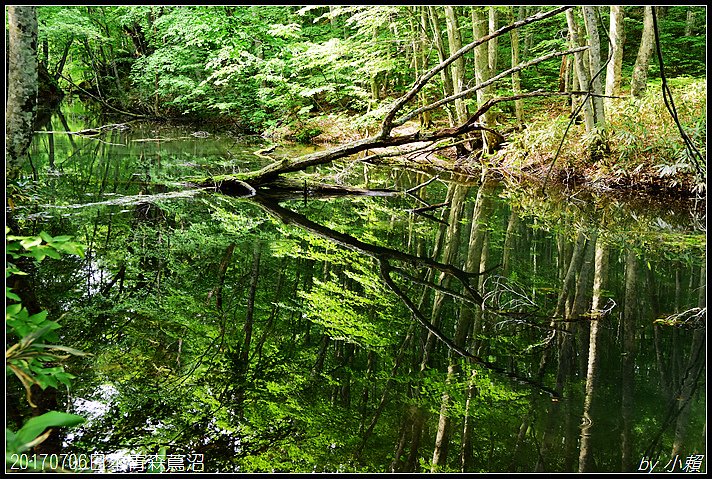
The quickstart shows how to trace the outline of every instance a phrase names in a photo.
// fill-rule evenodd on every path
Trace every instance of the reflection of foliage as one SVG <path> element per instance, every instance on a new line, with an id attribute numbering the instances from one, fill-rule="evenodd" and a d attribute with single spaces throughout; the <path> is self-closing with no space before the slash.
<path id="1" fill-rule="evenodd" d="M 66 342 L 96 355 L 70 363 L 76 405 L 84 398 L 100 404 L 98 413 L 70 440 L 71 453 L 131 451 L 152 454 L 169 444 L 175 454 L 205 454 L 205 469 L 212 471 L 381 472 L 392 461 L 395 444 L 410 441 L 414 418 L 421 414 L 423 435 L 417 458 L 428 469 L 445 392 L 453 398 L 444 413 L 452 419 L 451 452 L 463 447 L 463 423 L 470 421 L 477 439 L 472 449 L 476 470 L 506 470 L 513 450 L 524 464 L 536 464 L 544 421 L 528 423 L 524 442 L 518 443 L 516 433 L 526 415 L 538 415 L 552 400 L 496 371 L 463 360 L 438 343 L 425 359 L 428 336 L 380 277 L 377 259 L 347 249 L 267 214 L 254 201 L 209 194 L 159 196 L 172 177 L 184 175 L 179 164 L 221 161 L 175 150 L 156 158 L 152 149 L 140 154 L 141 160 L 78 155 L 65 165 L 66 174 L 46 179 L 41 193 L 57 205 L 76 205 L 45 221 L 52 234 L 76 234 L 87 246 L 86 261 L 44 261 L 36 273 L 43 287 L 40 298 L 52 311 L 71 307 L 73 313 L 62 319 Z M 499 263 L 506 252 L 512 255 L 507 281 L 493 277 L 477 289 L 487 293 L 488 304 L 528 313 L 537 303 L 544 325 L 561 288 L 558 274 L 566 264 L 565 246 L 580 228 L 598 225 L 612 250 L 612 279 L 620 275 L 622 261 L 615 246 L 639 235 L 643 284 L 660 296 L 657 306 L 661 315 L 669 312 L 677 271 L 683 286 L 698 277 L 700 235 L 689 235 L 680 216 L 631 208 L 624 204 L 569 193 L 545 202 L 530 190 L 508 190 L 512 202 L 493 197 L 497 207 L 486 220 L 487 269 Z M 411 199 L 366 197 L 354 199 L 287 201 L 288 207 L 313 221 L 366 243 L 439 261 L 438 224 L 407 214 Z M 549 351 L 554 359 L 539 371 L 540 356 L 523 357 L 518 353 L 541 340 L 541 330 L 530 327 L 498 328 L 503 318 L 480 308 L 461 292 L 461 282 L 452 280 L 438 319 L 438 328 L 451 338 L 460 313 L 475 316 L 466 348 L 507 372 L 531 378 L 540 372 L 544 385 L 555 381 L 557 343 Z M 438 282 L 426 270 L 394 259 L 393 281 L 429 321 L 438 291 L 424 285 Z M 616 404 L 617 354 L 606 354 L 601 396 Z M 263 246 L 255 283 L 251 340 L 246 348 L 246 316 L 256 240 Z M 462 215 L 460 242 L 452 242 L 455 266 L 461 267 L 468 254 L 469 216 Z M 406 171 L 381 175 L 369 167 L 368 185 L 390 186 L 400 175 L 421 184 Z M 642 370 L 657 372 L 654 345 L 646 341 L 638 350 Z M 689 254 L 689 263 L 671 262 L 647 245 L 676 243 L 673 260 Z M 565 394 L 574 405 L 583 393 L 581 375 L 567 382 Z M 445 187 L 435 182 L 421 196 L 433 204 L 445 201 Z M 381 404 L 380 416 L 359 457 L 353 455 Z M 665 407 L 659 398 L 640 410 L 652 417 Z M 471 216 L 476 203 L 473 186 L 464 206 Z M 571 439 L 565 431 L 550 431 L 555 443 Z M 649 298 L 641 287 L 641 314 L 646 314 Z M 680 303 L 686 309 L 694 292 L 682 291 Z M 620 281 L 614 281 L 608 294 L 621 298 Z M 449 361 L 460 365 L 462 371 L 447 377 Z M 673 352 L 673 343 L 663 330 L 662 347 Z M 520 225 L 510 231 L 505 226 L 519 212 Z M 80 209 L 78 202 L 86 194 L 95 205 Z M 620 451 L 605 450 L 604 460 L 615 461 Z M 653 421 L 638 425 L 643 435 L 652 431 Z M 600 423 L 612 431 L 614 418 L 604 417 Z M 446 471 L 461 467 L 452 456 Z M 117 181 L 100 181 L 105 171 Z M 19 220 L 28 228 L 33 226 L 25 216 Z M 105 205 L 104 199 L 126 199 Z"/>
<path id="2" fill-rule="evenodd" d="M 689 214 L 683 214 L 685 204 L 657 204 L 642 200 L 638 202 L 623 202 L 604 194 L 588 190 L 571 193 L 550 189 L 548 198 L 532 195 L 528 187 L 512 187 L 507 189 L 507 195 L 521 211 L 520 215 L 535 217 L 537 222 L 537 228 L 560 233 L 569 238 L 575 238 L 578 230 L 583 224 L 598 227 L 598 240 L 619 247 L 626 247 L 633 243 L 638 248 L 646 251 L 647 257 L 652 252 L 662 257 L 685 260 L 691 250 L 702 251 L 706 244 L 706 237 L 699 229 L 699 225 L 689 220 Z"/>
<path id="3" fill-rule="evenodd" d="M 380 347 L 387 344 L 388 338 L 382 338 L 382 333 L 374 323 L 376 306 L 384 304 L 384 298 L 369 298 L 361 297 L 351 291 L 345 290 L 333 276 L 329 282 L 315 281 L 312 291 L 304 294 L 304 298 L 310 303 L 311 311 L 310 319 L 316 323 L 324 326 L 332 338 L 355 342 L 364 346 L 373 347 Z M 388 316 L 387 311 L 380 311 L 381 315 Z"/>

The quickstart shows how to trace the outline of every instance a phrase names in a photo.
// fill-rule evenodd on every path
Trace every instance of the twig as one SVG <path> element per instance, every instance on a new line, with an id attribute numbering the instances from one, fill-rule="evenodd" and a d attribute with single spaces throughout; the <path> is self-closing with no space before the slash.
<path id="1" fill-rule="evenodd" d="M 421 184 L 407 190 L 405 190 L 405 193 L 409 193 L 409 194 L 414 192 L 436 180 L 440 177 L 436 175 L 427 181 Z"/>
<path id="2" fill-rule="evenodd" d="M 653 20 L 657 54 L 661 73 L 663 98 L 665 105 L 672 117 L 688 150 L 690 159 L 692 159 L 699 178 L 703 180 L 707 177 L 702 172 L 698 161 L 696 155 L 704 162 L 704 158 L 682 126 L 679 121 L 670 89 L 667 83 L 663 61 L 659 40 L 657 17 L 655 11 L 655 7 L 651 7 Z"/>
<path id="3" fill-rule="evenodd" d="M 555 163 L 559 155 L 565 139 L 571 126 L 572 126 L 577 116 L 590 97 L 595 95 L 592 91 L 593 83 L 597 77 L 601 74 L 603 70 L 607 68 L 608 63 L 612 60 L 612 42 L 604 28 L 604 35 L 605 33 L 609 43 L 609 55 L 607 60 L 591 79 L 588 85 L 588 91 L 584 99 L 573 114 L 572 114 L 555 155 L 550 165 L 542 187 L 542 194 L 545 194 L 545 188 Z"/>
<path id="4" fill-rule="evenodd" d="M 426 111 L 428 111 L 458 99 L 469 95 L 513 73 L 523 70 L 546 60 L 560 56 L 572 54 L 590 48 L 587 46 L 579 47 L 562 52 L 554 52 L 549 54 L 519 65 L 497 75 L 484 82 L 473 87 L 458 94 L 447 97 L 431 104 L 417 109 L 405 115 L 394 122 L 394 126 L 399 126 L 416 116 Z"/>
<path id="5" fill-rule="evenodd" d="M 431 211 L 440 208 L 449 204 L 448 202 L 438 204 L 429 206 L 415 209 L 411 209 L 405 210 L 405 211 L 418 214 L 427 211 Z"/>

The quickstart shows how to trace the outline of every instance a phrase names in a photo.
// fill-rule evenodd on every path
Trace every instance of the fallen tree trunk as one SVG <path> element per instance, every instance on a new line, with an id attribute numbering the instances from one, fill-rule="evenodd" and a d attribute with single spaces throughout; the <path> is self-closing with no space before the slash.
<path id="1" fill-rule="evenodd" d="M 489 100 L 484 104 L 462 125 L 443 129 L 433 132 L 417 132 L 412 134 L 397 136 L 391 136 L 392 129 L 404 123 L 414 112 L 396 120 L 396 116 L 406 104 L 412 100 L 432 78 L 458 58 L 479 45 L 484 43 L 515 28 L 548 18 L 564 11 L 572 7 L 559 7 L 548 12 L 540 13 L 502 28 L 465 46 L 420 77 L 409 91 L 395 102 L 383 119 L 379 133 L 371 137 L 356 141 L 327 150 L 314 153 L 297 158 L 286 158 L 270 164 L 257 171 L 191 180 L 191 183 L 204 187 L 218 187 L 222 184 L 234 183 L 242 187 L 241 182 L 253 188 L 270 187 L 280 175 L 300 171 L 312 166 L 327 164 L 335 160 L 353 155 L 370 149 L 394 147 L 416 142 L 435 142 L 448 138 L 452 138 L 476 131 L 488 131 L 502 138 L 501 134 L 478 123 L 478 119 L 488 110 L 497 103 L 538 96 L 558 95 L 561 93 L 547 93 L 539 91 Z M 573 53 L 572 50 L 547 55 L 538 60 L 514 67 L 511 71 L 516 71 L 552 57 Z M 422 108 L 431 109 L 456 99 L 456 97 L 451 97 Z M 484 84 L 462 93 L 462 95 L 472 93 Z"/>
<path id="2" fill-rule="evenodd" d="M 568 93 L 535 91 L 528 93 L 491 99 L 485 103 L 462 125 L 455 127 L 444 128 L 434 132 L 420 132 L 394 137 L 390 136 L 382 137 L 380 135 L 356 141 L 327 150 L 321 151 L 297 158 L 288 158 L 276 161 L 257 171 L 226 175 L 222 175 L 191 180 L 190 183 L 202 187 L 216 187 L 221 189 L 223 185 L 228 186 L 232 185 L 249 186 L 253 188 L 266 187 L 286 188 L 286 180 L 280 180 L 279 175 L 300 171 L 312 166 L 327 164 L 335 160 L 353 155 L 370 149 L 394 147 L 417 142 L 437 142 L 444 139 L 457 137 L 475 131 L 488 131 L 501 137 L 499 132 L 482 125 L 476 121 L 488 110 L 498 103 L 527 98 L 546 96 L 557 96 L 573 94 L 586 94 L 586 92 L 578 92 Z M 297 191 L 301 189 L 301 183 L 297 182 L 291 184 L 292 189 Z"/>

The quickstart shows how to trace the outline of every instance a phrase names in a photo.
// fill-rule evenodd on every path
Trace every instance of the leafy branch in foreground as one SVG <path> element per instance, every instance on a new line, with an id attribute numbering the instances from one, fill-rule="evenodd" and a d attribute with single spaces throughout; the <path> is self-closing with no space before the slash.
<path id="1" fill-rule="evenodd" d="M 49 386 L 56 388 L 59 383 L 69 386 L 74 376 L 66 372 L 62 366 L 51 366 L 53 362 L 65 360 L 71 356 L 86 356 L 90 354 L 65 346 L 44 343 L 47 341 L 57 341 L 59 338 L 55 332 L 60 326 L 57 322 L 47 320 L 47 310 L 31 315 L 21 303 L 21 298 L 6 286 L 6 299 L 18 302 L 6 307 L 6 336 L 20 338 L 17 343 L 6 349 L 6 374 L 14 373 L 26 390 L 26 397 L 30 406 L 34 408 L 38 407 L 32 400 L 31 386 L 36 385 L 43 389 Z M 50 411 L 40 416 L 32 418 L 16 433 L 6 429 L 6 465 L 12 462 L 12 455 L 18 455 L 39 444 L 50 436 L 51 430 L 43 431 L 50 427 L 73 426 L 85 421 L 81 416 L 54 411 Z M 6 226 L 6 250 L 13 260 L 24 256 L 33 258 L 39 262 L 48 257 L 59 259 L 61 251 L 83 257 L 82 247 L 71 241 L 71 236 L 53 237 L 43 231 L 38 236 L 9 236 L 10 228 Z M 13 275 L 27 275 L 12 263 L 7 262 L 6 271 L 6 279 Z"/>

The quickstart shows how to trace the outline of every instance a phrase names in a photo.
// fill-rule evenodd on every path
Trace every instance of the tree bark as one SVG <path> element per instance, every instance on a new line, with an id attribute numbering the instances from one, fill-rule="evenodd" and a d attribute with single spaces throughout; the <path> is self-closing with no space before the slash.
<path id="1" fill-rule="evenodd" d="M 428 10 L 433 31 L 436 51 L 437 51 L 440 63 L 446 62 L 447 58 L 439 16 L 434 6 L 427 6 Z M 440 74 L 442 84 L 443 92 L 446 97 L 453 95 L 453 84 L 450 72 L 446 69 L 441 69 Z M 457 123 L 456 117 L 450 106 L 446 104 L 445 109 L 448 115 L 449 123 L 451 127 L 454 127 Z"/>
<path id="2" fill-rule="evenodd" d="M 625 6 L 610 6 L 610 18 L 609 37 L 612 44 L 610 55 L 611 59 L 607 67 L 606 75 L 605 96 L 617 96 L 620 94 L 621 80 L 621 71 L 625 38 L 624 20 L 625 14 Z M 610 111 L 612 99 L 605 98 L 604 101 L 606 111 Z"/>
<path id="3" fill-rule="evenodd" d="M 37 40 L 37 9 L 33 6 L 7 6 L 7 12 L 8 30 L 6 120 L 6 169 L 9 173 L 11 178 L 17 177 L 18 171 L 25 162 L 26 154 L 32 138 L 37 111 L 38 73 Z"/>
<path id="4" fill-rule="evenodd" d="M 489 62 L 490 59 L 488 43 L 484 43 L 475 49 L 474 54 L 476 84 L 480 85 L 484 83 L 492 77 L 492 72 Z M 488 19 L 486 14 L 485 7 L 472 7 L 473 38 L 483 38 L 487 36 L 488 28 Z M 482 137 L 483 141 L 483 150 L 489 154 L 493 152 L 499 142 L 490 135 L 483 131 Z M 477 91 L 477 99 L 479 104 L 483 104 L 491 98 L 491 94 L 492 88 L 488 86 Z M 495 122 L 493 115 L 486 114 L 484 118 L 484 124 L 491 128 Z"/>
<path id="5" fill-rule="evenodd" d="M 647 90 L 647 84 L 649 64 L 653 54 L 654 44 L 654 38 L 652 10 L 653 6 L 645 6 L 645 14 L 641 42 L 631 78 L 631 95 L 635 98 L 642 98 Z"/>
<path id="6" fill-rule="evenodd" d="M 454 6 L 445 6 L 445 12 L 449 50 L 451 54 L 458 51 L 462 48 L 462 40 L 459 23 Z M 457 95 L 462 92 L 464 84 L 465 66 L 465 61 L 463 56 L 461 56 L 452 62 L 451 66 L 453 85 L 453 94 Z M 461 98 L 454 101 L 457 114 L 456 124 L 463 124 L 467 119 L 467 109 Z"/>
<path id="7" fill-rule="evenodd" d="M 519 33 L 518 29 L 510 31 L 511 47 L 511 62 L 513 68 L 518 65 L 520 61 L 519 48 Z M 524 119 L 523 100 L 515 100 L 515 112 L 518 130 L 522 130 L 524 127 Z M 512 88 L 514 95 L 516 95 L 521 92 L 519 72 L 514 72 L 512 75 Z M 508 14 L 508 22 L 513 24 L 514 18 L 514 7 L 510 7 Z M 520 13 L 523 8 L 524 7 L 520 7 Z"/>
<path id="8" fill-rule="evenodd" d="M 601 67 L 600 43 L 597 19 L 595 7 L 591 6 L 582 6 L 584 21 L 588 39 L 589 51 L 589 64 L 590 78 L 592 78 L 592 92 L 598 95 L 603 95 L 602 76 L 597 74 Z M 596 96 L 592 98 L 594 114 L 594 124 L 603 124 L 605 121 L 604 105 L 602 96 Z"/>
<path id="9" fill-rule="evenodd" d="M 414 10 L 414 15 L 416 18 L 415 24 L 420 26 L 413 29 L 414 40 L 413 42 L 416 76 L 417 77 L 424 73 L 428 62 L 428 43 L 427 39 L 428 23 L 428 6 L 421 6 Z M 433 123 L 430 111 L 421 113 L 420 120 L 420 125 L 421 129 L 430 129 Z M 421 105 L 424 106 L 427 104 L 427 97 L 425 92 L 421 92 L 419 96 Z"/>
<path id="10" fill-rule="evenodd" d="M 583 53 L 574 53 L 574 69 L 577 75 L 580 89 L 583 90 L 588 88 L 589 80 L 583 60 Z M 568 10 L 566 13 L 567 23 L 571 40 L 574 46 L 579 46 L 578 31 L 578 25 L 572 10 Z M 586 131 L 589 132 L 593 130 L 595 123 L 594 114 L 590 102 L 587 101 L 583 108 L 584 120 Z"/>

